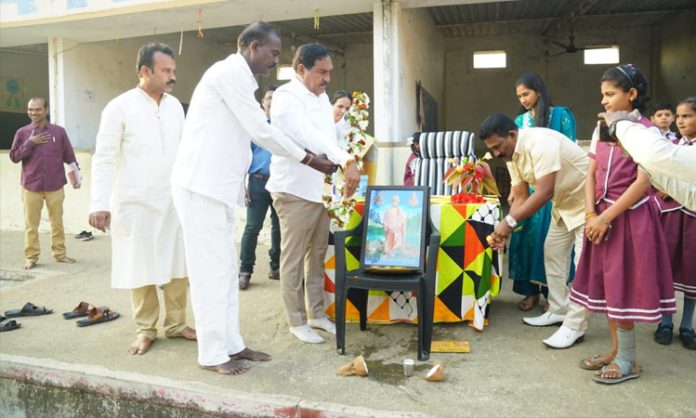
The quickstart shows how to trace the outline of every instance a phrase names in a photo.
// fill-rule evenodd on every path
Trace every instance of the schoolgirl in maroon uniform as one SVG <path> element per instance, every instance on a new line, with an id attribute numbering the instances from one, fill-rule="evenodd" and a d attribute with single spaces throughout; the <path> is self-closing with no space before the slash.
<path id="1" fill-rule="evenodd" d="M 581 368 L 598 369 L 593 379 L 600 383 L 613 384 L 639 377 L 636 360 L 634 322 L 659 322 L 665 313 L 673 314 L 676 310 L 669 256 L 663 230 L 659 222 L 659 212 L 652 198 L 653 192 L 648 175 L 638 169 L 638 165 L 619 147 L 600 141 L 600 128 L 594 134 L 589 156 L 590 160 L 586 181 L 586 222 L 585 226 L 586 240 L 569 298 L 591 311 L 607 313 L 614 348 L 610 354 L 590 357 L 581 361 Z M 630 64 L 615 67 L 606 71 L 601 80 L 602 104 L 606 111 L 645 111 L 645 105 L 648 100 L 646 78 L 637 67 Z M 640 122 L 647 126 L 654 125 L 644 116 Z"/>
<path id="2" fill-rule="evenodd" d="M 654 197 L 661 211 L 661 222 L 664 228 L 668 249 L 670 256 L 675 290 L 684 293 L 684 304 L 681 323 L 679 329 L 679 335 L 683 346 L 689 349 L 696 349 L 696 337 L 693 327 L 694 308 L 696 307 L 696 212 L 688 210 L 674 200 L 663 194 L 658 194 Z M 696 97 L 690 97 L 681 101 L 677 106 L 676 119 L 681 138 L 671 141 L 684 146 L 696 146 Z M 655 341 L 661 344 L 672 344 L 673 329 L 672 314 L 664 314 L 654 337 Z"/>

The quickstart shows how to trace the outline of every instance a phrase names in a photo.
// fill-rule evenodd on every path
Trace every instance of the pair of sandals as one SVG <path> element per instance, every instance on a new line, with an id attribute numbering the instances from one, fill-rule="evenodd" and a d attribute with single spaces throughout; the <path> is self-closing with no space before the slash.
<path id="1" fill-rule="evenodd" d="M 41 307 L 37 306 L 30 302 L 27 302 L 22 308 L 9 310 L 5 311 L 4 316 L 0 316 L 0 332 L 15 330 L 21 327 L 21 323 L 19 323 L 14 320 L 10 320 L 7 318 L 12 318 L 32 316 L 40 316 L 49 314 L 53 312 L 51 309 L 47 309 L 45 306 Z"/>
<path id="2" fill-rule="evenodd" d="M 76 321 L 77 326 L 82 327 L 88 326 L 110 321 L 116 319 L 121 315 L 118 312 L 112 311 L 107 306 L 94 306 L 86 302 L 82 301 L 71 311 L 62 313 L 64 319 L 68 320 L 78 318 L 86 317 L 87 318 Z"/>
<path id="3" fill-rule="evenodd" d="M 640 377 L 640 368 L 633 362 L 631 369 L 628 373 L 624 373 L 617 364 L 610 360 L 604 355 L 593 355 L 593 356 L 580 360 L 579 367 L 585 370 L 595 371 L 595 374 L 592 378 L 595 382 L 610 385 L 618 384 Z M 608 374 L 613 374 L 617 377 L 603 377 Z"/>

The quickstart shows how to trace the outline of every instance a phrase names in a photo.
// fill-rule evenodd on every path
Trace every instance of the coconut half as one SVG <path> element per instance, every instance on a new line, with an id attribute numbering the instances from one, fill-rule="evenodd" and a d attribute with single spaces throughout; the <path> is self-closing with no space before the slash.
<path id="1" fill-rule="evenodd" d="M 368 370 L 366 362 L 363 356 L 361 355 L 354 359 L 351 363 L 341 366 L 336 370 L 336 374 L 340 376 L 348 376 L 357 375 L 363 377 L 368 376 Z"/>
<path id="2" fill-rule="evenodd" d="M 441 364 L 437 364 L 432 368 L 430 370 L 425 377 L 425 380 L 432 382 L 440 382 L 444 380 L 445 376 L 444 368 Z"/>

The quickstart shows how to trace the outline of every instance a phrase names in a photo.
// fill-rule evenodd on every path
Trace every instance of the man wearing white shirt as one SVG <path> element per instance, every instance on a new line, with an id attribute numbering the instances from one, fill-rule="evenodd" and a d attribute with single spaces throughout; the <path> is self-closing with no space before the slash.
<path id="1" fill-rule="evenodd" d="M 271 176 L 265 188 L 271 192 L 281 228 L 281 249 L 280 272 L 282 292 L 291 333 L 303 342 L 312 343 L 321 343 L 325 340 L 311 328 L 318 328 L 335 335 L 335 325 L 325 316 L 323 298 L 324 276 L 324 257 L 328 246 L 329 218 L 322 201 L 324 178 L 322 174 L 303 166 L 295 160 L 274 154 L 271 164 Z M 292 63 L 296 77 L 275 91 L 270 121 L 294 141 L 304 147 L 324 153 L 332 160 L 348 167 L 346 178 L 359 175 L 354 158 L 338 146 L 331 103 L 325 92 L 333 66 L 329 51 L 322 45 L 315 43 L 299 46 Z M 305 292 L 307 303 L 305 307 Z"/>
<path id="2" fill-rule="evenodd" d="M 92 162 L 92 188 L 89 223 L 100 231 L 111 230 L 112 246 L 112 287 L 130 289 L 134 318 L 138 328 L 137 337 L 128 350 L 130 354 L 144 354 L 155 339 L 160 309 L 156 286 L 162 286 L 165 305 L 165 336 L 196 340 L 196 332 L 185 324 L 188 285 L 182 231 L 173 205 L 169 179 L 179 143 L 184 119 L 183 107 L 176 98 L 168 94 L 173 88 L 176 80 L 173 53 L 169 46 L 152 42 L 140 48 L 136 67 L 140 80 L 138 86 L 122 94 L 109 102 L 103 111 Z"/>
<path id="3" fill-rule="evenodd" d="M 307 151 L 269 124 L 254 95 L 258 85 L 254 75 L 268 75 L 277 64 L 281 46 L 280 37 L 273 27 L 263 22 L 257 22 L 244 29 L 237 40 L 238 52 L 211 66 L 205 73 L 194 91 L 183 131 L 181 144 L 172 174 L 172 190 L 175 204 L 183 229 L 190 283 L 193 312 L 196 319 L 198 338 L 198 362 L 202 367 L 224 374 L 240 374 L 249 368 L 239 360 L 267 361 L 272 358 L 267 354 L 254 351 L 245 346 L 239 327 L 239 291 L 237 258 L 235 244 L 234 205 L 243 205 L 245 175 L 251 162 L 250 139 L 275 155 L 282 155 L 325 173 L 333 172 L 336 164 L 345 164 L 339 159 L 330 160 L 320 154 L 323 150 L 309 146 Z M 351 194 L 359 182 L 355 180 L 348 185 Z"/>

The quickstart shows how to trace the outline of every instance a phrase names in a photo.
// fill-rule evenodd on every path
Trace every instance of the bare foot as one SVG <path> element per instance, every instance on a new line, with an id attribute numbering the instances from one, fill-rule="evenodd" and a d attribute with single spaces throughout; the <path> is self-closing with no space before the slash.
<path id="1" fill-rule="evenodd" d="M 523 299 L 523 300 L 519 302 L 517 306 L 519 310 L 524 311 L 528 311 L 534 308 L 539 302 L 539 295 L 531 295 L 533 296 L 528 296 Z"/>
<path id="2" fill-rule="evenodd" d="M 620 379 L 625 376 L 619 369 L 618 365 L 613 362 L 599 370 L 595 371 L 594 375 L 606 379 Z M 632 365 L 631 374 L 637 374 L 641 372 L 643 368 L 639 367 L 635 361 Z"/>
<path id="3" fill-rule="evenodd" d="M 265 353 L 258 351 L 253 351 L 247 347 L 240 352 L 229 356 L 231 360 L 239 360 L 262 361 L 269 361 L 273 358 L 271 356 Z"/>
<path id="4" fill-rule="evenodd" d="M 187 340 L 197 340 L 197 335 L 195 329 L 194 329 L 190 327 L 186 326 L 183 330 L 176 334 L 167 336 L 169 338 L 183 338 Z"/>
<path id="5" fill-rule="evenodd" d="M 212 370 L 224 375 L 236 375 L 241 374 L 247 371 L 249 367 L 231 358 L 228 362 L 224 363 L 214 366 L 200 366 L 207 370 Z"/>
<path id="6" fill-rule="evenodd" d="M 140 355 L 144 354 L 148 351 L 154 340 L 151 339 L 142 335 L 138 335 L 135 340 L 128 349 L 128 353 L 132 355 Z"/>
<path id="7" fill-rule="evenodd" d="M 67 263 L 71 264 L 76 262 L 76 260 L 65 255 L 55 258 L 55 261 L 61 263 Z"/>
<path id="8" fill-rule="evenodd" d="M 29 270 L 33 269 L 36 265 L 37 263 L 34 261 L 29 260 L 25 262 L 24 268 L 25 270 Z"/>
<path id="9" fill-rule="evenodd" d="M 602 367 L 610 365 L 614 361 L 615 354 L 611 353 L 602 355 L 601 354 L 593 355 L 590 357 L 585 358 L 580 361 L 580 367 L 586 370 L 600 370 Z"/>

